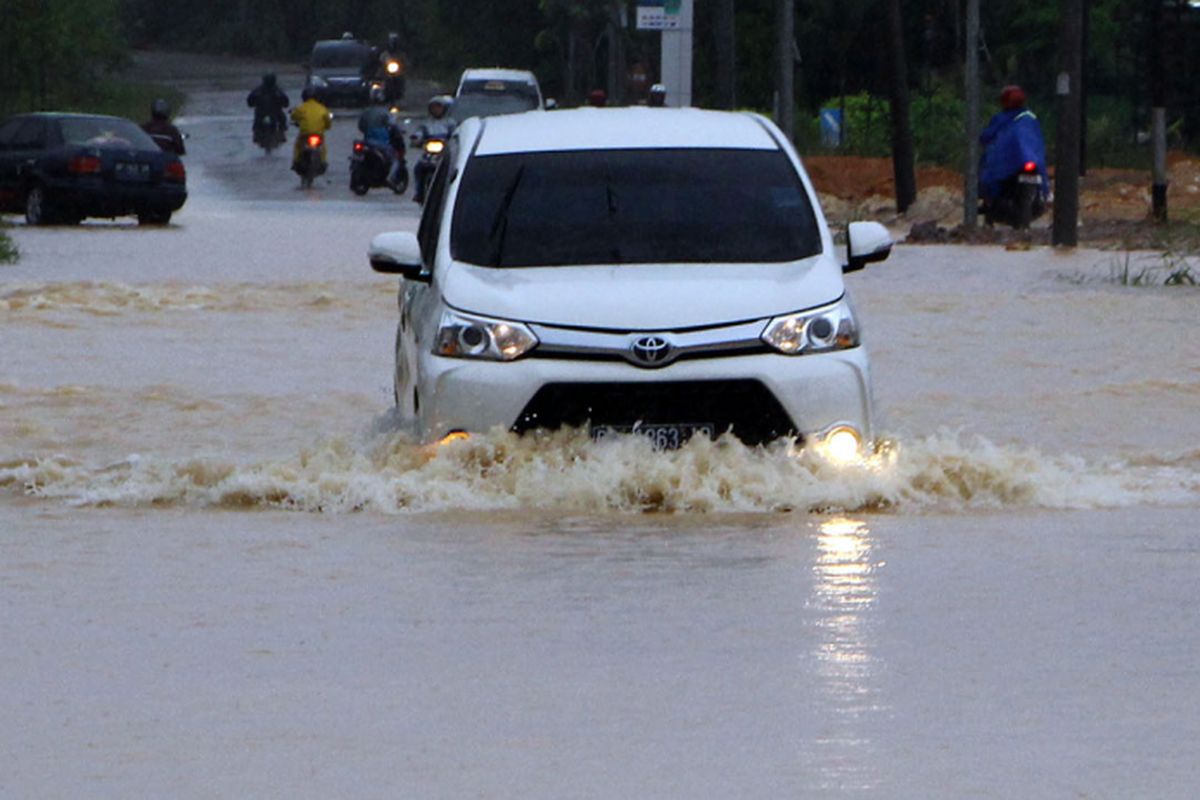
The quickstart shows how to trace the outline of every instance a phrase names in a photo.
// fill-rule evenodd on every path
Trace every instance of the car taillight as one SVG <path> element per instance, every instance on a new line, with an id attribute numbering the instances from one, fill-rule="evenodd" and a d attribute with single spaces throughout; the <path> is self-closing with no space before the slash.
<path id="1" fill-rule="evenodd" d="M 101 161 L 98 157 L 92 156 L 75 156 L 68 162 L 68 170 L 74 174 L 99 174 L 101 171 Z"/>
<path id="2" fill-rule="evenodd" d="M 317 148 L 321 146 L 322 140 L 322 136 L 319 134 L 312 134 L 307 137 L 307 143 L 309 147 L 313 148 Z"/>
<path id="3" fill-rule="evenodd" d="M 178 161 L 173 161 L 167 163 L 164 173 L 166 179 L 173 181 L 184 182 L 186 179 L 186 171 L 182 162 Z"/>
<path id="4" fill-rule="evenodd" d="M 1024 164 L 1023 171 L 1026 173 L 1035 173 L 1037 170 L 1037 166 L 1036 162 L 1030 161 Z"/>

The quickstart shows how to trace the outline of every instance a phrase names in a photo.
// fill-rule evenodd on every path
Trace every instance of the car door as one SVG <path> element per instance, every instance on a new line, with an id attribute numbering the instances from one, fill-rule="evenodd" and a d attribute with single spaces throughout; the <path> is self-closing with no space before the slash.
<path id="1" fill-rule="evenodd" d="M 415 416 L 419 410 L 416 392 L 421 376 L 417 373 L 421 348 L 431 348 L 439 321 L 439 306 L 436 289 L 431 282 L 406 280 L 401 283 L 401 321 L 397 344 L 397 401 L 406 416 Z M 452 137 L 431 182 L 418 232 L 426 271 L 433 274 L 438 242 L 444 217 L 449 178 L 456 153 L 455 141 Z"/>
<path id="2" fill-rule="evenodd" d="M 0 124 L 0 210 L 20 211 L 21 189 L 18 179 L 18 168 L 20 161 L 15 147 L 17 131 L 22 127 L 27 117 L 13 117 Z"/>

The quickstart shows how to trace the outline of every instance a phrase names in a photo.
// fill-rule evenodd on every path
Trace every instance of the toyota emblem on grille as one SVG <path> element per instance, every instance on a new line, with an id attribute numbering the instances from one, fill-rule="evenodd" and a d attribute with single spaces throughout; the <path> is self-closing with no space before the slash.
<path id="1" fill-rule="evenodd" d="M 632 360 L 637 365 L 649 367 L 655 367 L 664 366 L 672 360 L 673 350 L 671 343 L 662 336 L 652 335 L 648 335 L 635 338 L 630 348 Z"/>

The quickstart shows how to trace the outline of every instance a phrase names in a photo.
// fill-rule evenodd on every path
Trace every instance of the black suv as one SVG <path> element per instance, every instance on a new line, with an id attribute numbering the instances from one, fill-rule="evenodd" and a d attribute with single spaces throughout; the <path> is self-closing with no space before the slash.
<path id="1" fill-rule="evenodd" d="M 328 106 L 363 106 L 369 101 L 370 83 L 365 76 L 373 55 L 372 48 L 363 41 L 352 39 L 319 40 L 314 46 L 309 63 L 309 71 L 306 86 L 314 91 L 317 100 Z"/>

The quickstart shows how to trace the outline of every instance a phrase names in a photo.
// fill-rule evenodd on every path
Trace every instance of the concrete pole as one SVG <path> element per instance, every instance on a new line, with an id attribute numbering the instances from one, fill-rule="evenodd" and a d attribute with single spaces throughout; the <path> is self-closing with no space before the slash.
<path id="1" fill-rule="evenodd" d="M 679 17 L 680 23 L 677 29 L 661 31 L 661 76 L 666 92 L 666 105 L 674 107 L 690 107 L 692 103 L 693 49 L 694 0 L 681 0 Z"/>

